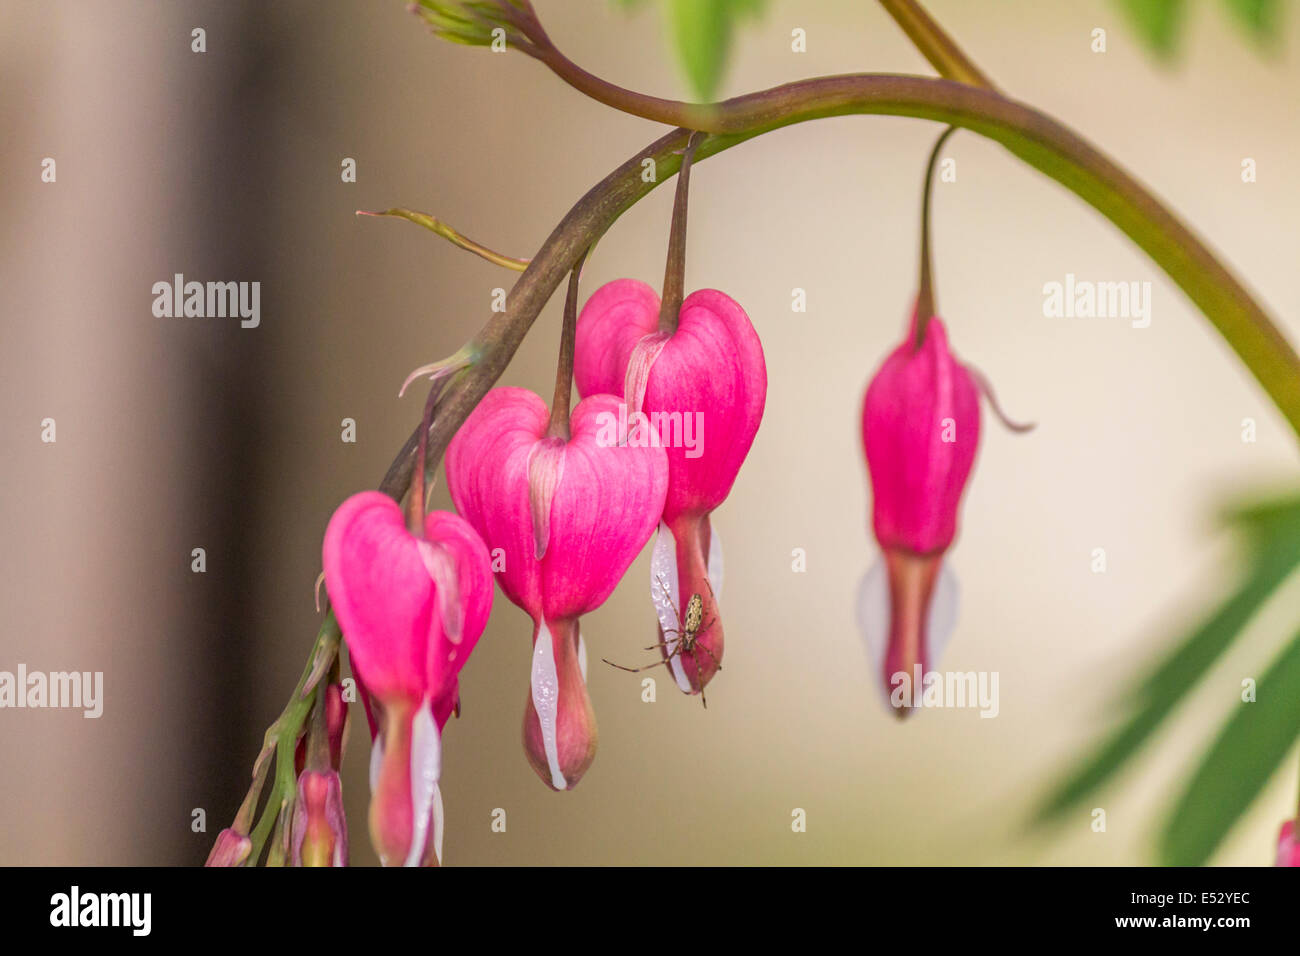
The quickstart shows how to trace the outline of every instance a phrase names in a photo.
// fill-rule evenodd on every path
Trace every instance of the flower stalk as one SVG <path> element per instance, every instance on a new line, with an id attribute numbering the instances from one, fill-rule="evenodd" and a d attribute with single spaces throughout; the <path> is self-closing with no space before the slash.
<path id="1" fill-rule="evenodd" d="M 677 330 L 682 303 L 684 299 L 687 219 L 689 200 L 689 186 L 691 165 L 702 134 L 693 131 L 683 150 L 680 168 L 678 172 L 662 294 L 658 329 L 670 335 Z"/>
<path id="2" fill-rule="evenodd" d="M 570 272 L 565 302 L 561 341 L 557 366 L 556 383 L 546 437 L 568 441 L 571 436 L 570 415 L 578 305 L 579 279 L 587 255 L 584 251 Z"/>
<path id="3" fill-rule="evenodd" d="M 921 241 L 917 309 L 917 323 L 915 346 L 919 350 L 924 339 L 926 325 L 937 310 L 932 277 L 932 260 L 930 240 L 930 212 L 933 174 L 941 149 L 956 127 L 949 127 L 937 140 L 928 161 L 923 188 L 921 224 Z"/>

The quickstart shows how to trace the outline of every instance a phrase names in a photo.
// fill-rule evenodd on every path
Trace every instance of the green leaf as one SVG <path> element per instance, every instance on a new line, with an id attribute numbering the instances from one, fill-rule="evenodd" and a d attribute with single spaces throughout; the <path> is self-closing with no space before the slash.
<path id="1" fill-rule="evenodd" d="M 1300 733 L 1300 634 L 1296 636 L 1257 683 L 1257 702 L 1238 704 L 1236 712 L 1217 737 L 1172 812 L 1159 844 L 1160 859 L 1168 865 L 1199 865 L 1205 862 L 1272 776 Z"/>
<path id="2" fill-rule="evenodd" d="M 1260 47 L 1271 47 L 1275 44 L 1279 20 L 1280 5 L 1274 0 L 1225 0 L 1226 5 L 1233 16 L 1247 31 Z"/>
<path id="3" fill-rule="evenodd" d="M 697 99 L 705 103 L 714 99 L 726 66 L 736 22 L 743 17 L 758 15 L 764 0 L 668 0 L 669 26 L 678 55 Z"/>
<path id="4" fill-rule="evenodd" d="M 1170 58 L 1174 52 L 1185 11 L 1185 0 L 1117 0 L 1142 40 L 1152 52 L 1164 59 Z"/>
<path id="5" fill-rule="evenodd" d="M 732 26 L 729 0 L 669 0 L 670 27 L 678 56 L 697 99 L 707 102 L 712 100 L 719 84 L 730 45 Z"/>
<path id="6" fill-rule="evenodd" d="M 1149 739 L 1220 658 L 1267 599 L 1300 564 L 1300 498 L 1288 498 L 1236 510 L 1228 517 L 1246 537 L 1251 553 L 1249 573 L 1238 589 L 1125 695 L 1132 715 L 1087 757 L 1081 765 L 1050 791 L 1032 818 L 1039 824 L 1055 820 L 1112 779 Z"/>
<path id="7" fill-rule="evenodd" d="M 1082 765 L 1054 788 L 1035 813 L 1035 823 L 1044 823 L 1059 817 L 1109 781 L 1150 738 L 1235 639 L 1257 610 L 1299 563 L 1293 560 L 1272 560 L 1261 563 L 1241 587 L 1199 626 L 1140 683 L 1134 697 L 1141 702 L 1137 710 L 1102 744 L 1096 747 Z"/>

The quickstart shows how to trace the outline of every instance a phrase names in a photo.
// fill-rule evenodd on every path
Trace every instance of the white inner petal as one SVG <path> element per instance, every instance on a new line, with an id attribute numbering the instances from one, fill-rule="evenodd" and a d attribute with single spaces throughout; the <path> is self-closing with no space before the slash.
<path id="1" fill-rule="evenodd" d="M 585 684 L 587 680 L 587 673 L 588 661 L 586 644 L 581 632 L 579 632 L 578 647 L 578 656 L 580 671 Z"/>
<path id="2" fill-rule="evenodd" d="M 440 736 L 431 711 L 430 702 L 425 700 L 415 715 L 412 728 L 410 765 L 413 826 L 411 843 L 404 866 L 418 867 L 423 857 L 428 834 L 431 813 L 440 775 L 441 753 Z"/>
<path id="3" fill-rule="evenodd" d="M 552 786 L 558 790 L 567 790 L 567 783 L 560 768 L 558 754 L 557 725 L 559 686 L 552 637 L 546 622 L 542 620 L 535 645 L 531 670 L 531 690 L 533 703 L 539 718 L 544 748 L 552 778 Z"/>
<path id="4" fill-rule="evenodd" d="M 679 640 L 681 624 L 677 612 L 681 605 L 678 595 L 678 570 L 676 558 L 676 543 L 670 528 L 661 520 L 656 536 L 650 562 L 651 578 L 651 597 L 667 645 L 664 652 L 672 654 Z M 690 694 L 693 689 L 681 663 L 681 655 L 676 655 L 669 659 L 668 665 L 681 691 Z"/>
<path id="5" fill-rule="evenodd" d="M 884 558 L 879 556 L 859 584 L 857 605 L 858 625 L 872 666 L 873 682 L 884 695 L 888 707 L 888 691 L 881 682 L 890 624 L 890 601 L 887 571 Z M 947 561 L 942 560 L 927 614 L 929 669 L 936 668 L 954 633 L 958 617 L 959 597 L 958 582 Z"/>

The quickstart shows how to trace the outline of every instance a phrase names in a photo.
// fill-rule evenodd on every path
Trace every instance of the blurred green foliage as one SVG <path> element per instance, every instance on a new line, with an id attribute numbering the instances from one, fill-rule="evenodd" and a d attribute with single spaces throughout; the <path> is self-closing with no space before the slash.
<path id="1" fill-rule="evenodd" d="M 1168 60 L 1176 54 L 1183 25 L 1191 5 L 1185 0 L 1115 0 L 1146 47 L 1158 57 Z M 1281 0 L 1221 0 L 1232 19 L 1242 26 L 1254 42 L 1262 49 L 1271 48 L 1275 41 Z"/>
<path id="2" fill-rule="evenodd" d="M 658 0 L 665 12 L 671 41 L 694 94 L 699 101 L 707 102 L 715 99 L 723 77 L 737 26 L 745 19 L 760 16 L 766 0 Z M 1177 52 L 1185 21 L 1194 4 L 1188 0 L 1114 0 L 1127 22 L 1147 49 L 1162 61 L 1171 62 Z M 1262 51 L 1275 47 L 1282 5 L 1281 0 L 1219 0 L 1232 20 L 1239 24 Z M 616 6 L 628 9 L 646 6 L 652 0 L 613 0 Z"/>
<path id="3" fill-rule="evenodd" d="M 715 100 L 724 73 L 737 24 L 744 19 L 755 17 L 762 11 L 764 0 L 663 0 L 670 34 L 676 53 L 696 98 L 703 103 Z M 614 0 L 618 5 L 628 9 L 644 5 L 647 0 Z"/>
<path id="4" fill-rule="evenodd" d="M 1119 727 L 1099 743 L 1055 786 L 1035 815 L 1038 823 L 1057 821 L 1116 778 L 1238 638 L 1262 606 L 1300 565 L 1300 495 L 1236 510 L 1229 515 L 1229 523 L 1243 539 L 1246 556 L 1243 575 L 1223 601 L 1121 697 L 1116 706 L 1126 715 Z M 1253 703 L 1233 697 L 1233 710 L 1216 737 L 1195 764 L 1180 797 L 1172 803 L 1157 847 L 1162 864 L 1193 865 L 1204 864 L 1277 770 L 1300 733 L 1300 635 L 1279 635 L 1280 649 L 1256 684 Z"/>

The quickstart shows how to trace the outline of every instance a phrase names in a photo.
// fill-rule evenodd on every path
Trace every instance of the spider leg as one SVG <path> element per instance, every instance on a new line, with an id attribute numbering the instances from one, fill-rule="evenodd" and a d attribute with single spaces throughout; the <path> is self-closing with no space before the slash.
<path id="1" fill-rule="evenodd" d="M 662 660 L 654 662 L 650 664 L 634 668 L 620 665 L 606 659 L 602 658 L 602 661 L 619 669 L 632 673 L 638 673 L 653 667 L 667 664 L 667 660 Z"/>
<path id="2" fill-rule="evenodd" d="M 673 646 L 678 646 L 681 641 L 661 641 L 642 649 L 648 650 L 652 650 L 664 647 Z M 665 632 L 665 634 L 680 634 L 678 630 L 673 629 Z"/>
<path id="3" fill-rule="evenodd" d="M 721 671 L 721 664 L 716 657 L 707 646 L 697 642 L 698 647 L 706 652 L 713 661 L 716 666 L 717 670 Z"/>
<path id="4" fill-rule="evenodd" d="M 700 694 L 702 702 L 704 708 L 707 709 L 707 697 L 706 697 L 704 684 L 701 680 L 700 687 Z M 700 672 L 698 656 L 692 648 L 692 656 L 696 663 L 697 677 L 698 678 Z M 707 652 L 709 648 L 705 647 L 703 649 Z"/>

